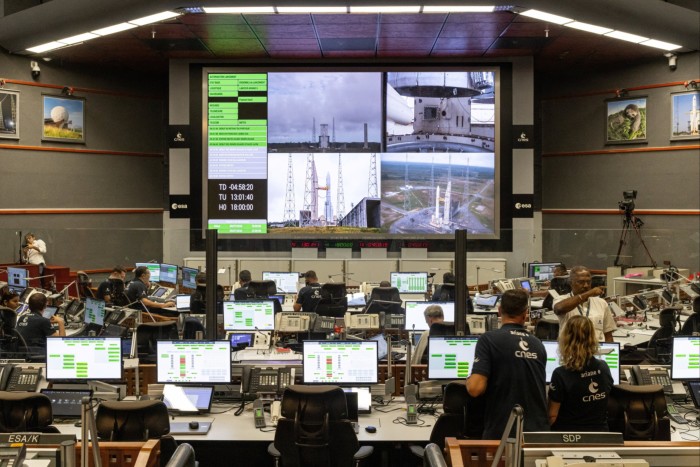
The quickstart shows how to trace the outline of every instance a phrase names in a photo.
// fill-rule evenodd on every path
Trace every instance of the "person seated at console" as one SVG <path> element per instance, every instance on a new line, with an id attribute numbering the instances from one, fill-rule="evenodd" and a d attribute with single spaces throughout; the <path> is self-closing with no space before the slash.
<path id="1" fill-rule="evenodd" d="M 15 327 L 17 316 L 16 311 L 19 307 L 20 303 L 20 298 L 18 294 L 9 290 L 5 291 L 0 299 L 0 317 L 1 323 L 0 330 L 3 335 L 10 335 Z"/>
<path id="2" fill-rule="evenodd" d="M 195 314 L 204 314 L 206 310 L 206 272 L 198 272 L 195 277 L 196 290 L 191 294 L 190 305 L 190 311 Z M 222 304 L 224 300 L 224 295 L 225 295 L 223 286 L 217 284 L 216 288 L 217 302 Z M 217 313 L 223 313 L 223 307 L 217 307 Z"/>
<path id="3" fill-rule="evenodd" d="M 305 286 L 298 292 L 296 301 L 293 306 L 293 310 L 296 312 L 302 311 L 307 312 L 313 312 L 316 308 L 317 303 L 321 298 L 321 285 L 318 281 L 317 275 L 314 270 L 309 270 L 304 274 Z"/>
<path id="4" fill-rule="evenodd" d="M 432 301 L 454 301 L 454 285 L 456 281 L 453 273 L 448 271 L 443 274 L 443 282 L 444 283 L 436 286 L 435 290 L 432 296 Z M 443 292 L 443 284 L 445 284 L 449 284 L 452 286 L 445 287 Z"/>
<path id="5" fill-rule="evenodd" d="M 417 345 L 412 355 L 411 362 L 413 364 L 421 364 L 427 362 L 427 357 L 424 362 L 423 357 L 427 348 L 430 331 L 430 327 L 435 323 L 444 323 L 444 313 L 442 307 L 439 305 L 429 305 L 424 310 L 424 316 L 425 320 L 428 325 L 428 329 L 423 332 Z"/>
<path id="6" fill-rule="evenodd" d="M 139 266 L 134 271 L 134 279 L 130 282 L 126 292 L 129 302 L 140 302 L 148 308 L 159 309 L 174 307 L 175 303 L 172 301 L 167 301 L 163 303 L 157 302 L 149 299 L 147 294 L 150 284 L 150 270 L 145 266 Z M 137 309 L 140 309 L 136 303 L 130 307 Z"/>
<path id="7" fill-rule="evenodd" d="M 246 300 L 249 295 L 249 285 L 252 279 L 252 276 L 249 270 L 241 270 L 239 274 L 239 287 L 234 290 L 234 300 Z"/>
<path id="8" fill-rule="evenodd" d="M 108 278 L 101 282 L 98 287 L 95 298 L 103 300 L 108 304 L 122 305 L 126 305 L 126 298 L 124 294 L 125 288 L 126 270 L 123 266 L 117 265 L 113 269 Z"/>
<path id="9" fill-rule="evenodd" d="M 595 357 L 599 347 L 594 326 L 591 321 L 583 316 L 575 316 L 569 319 L 563 333 L 559 334 L 560 363 L 563 365 L 555 369 L 552 376 L 549 392 L 549 401 L 548 416 L 553 431 L 608 431 L 607 416 L 607 403 L 613 384 L 613 378 L 606 362 Z"/>
<path id="10" fill-rule="evenodd" d="M 43 293 L 35 293 L 28 299 L 29 312 L 19 317 L 16 326 L 16 330 L 22 337 L 31 351 L 39 351 L 46 348 L 46 338 L 49 336 L 65 336 L 65 329 L 64 320 L 55 314 L 49 319 L 45 318 L 42 314 L 47 305 L 48 299 Z"/>

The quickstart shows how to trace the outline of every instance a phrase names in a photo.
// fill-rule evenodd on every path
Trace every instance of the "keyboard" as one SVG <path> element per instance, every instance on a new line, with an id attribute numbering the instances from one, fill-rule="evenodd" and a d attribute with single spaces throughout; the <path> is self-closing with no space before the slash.
<path id="1" fill-rule="evenodd" d="M 277 352 L 276 350 L 258 349 L 244 349 L 233 353 L 233 357 L 234 361 L 243 361 L 256 360 L 260 361 L 271 360 L 282 360 L 301 361 L 302 355 L 298 353 L 290 352 Z"/>

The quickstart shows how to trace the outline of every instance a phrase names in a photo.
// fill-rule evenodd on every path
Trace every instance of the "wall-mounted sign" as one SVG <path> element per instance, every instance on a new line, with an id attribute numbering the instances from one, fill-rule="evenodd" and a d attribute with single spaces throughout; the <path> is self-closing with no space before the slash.
<path id="1" fill-rule="evenodd" d="M 512 218 L 532 218 L 534 211 L 534 194 L 513 194 L 512 197 L 513 201 L 512 210 Z"/>
<path id="2" fill-rule="evenodd" d="M 190 218 L 190 209 L 189 205 L 190 201 L 190 195 L 169 195 L 169 211 L 171 219 L 178 218 Z"/>
<path id="3" fill-rule="evenodd" d="M 512 129 L 513 139 L 513 148 L 516 149 L 530 148 L 534 148 L 534 125 L 513 125 Z"/>
<path id="4" fill-rule="evenodd" d="M 190 147 L 190 129 L 189 125 L 169 125 L 168 130 L 168 148 L 186 148 Z"/>

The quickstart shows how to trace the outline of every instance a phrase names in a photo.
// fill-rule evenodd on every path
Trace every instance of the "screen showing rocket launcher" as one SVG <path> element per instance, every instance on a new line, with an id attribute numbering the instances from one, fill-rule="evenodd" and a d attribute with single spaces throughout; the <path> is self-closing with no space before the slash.
<path id="1" fill-rule="evenodd" d="M 231 380 L 231 349 L 229 341 L 157 341 L 157 379 L 159 383 L 185 384 L 189 383 L 196 384 L 219 383 L 228 384 Z"/>
<path id="2" fill-rule="evenodd" d="M 121 338 L 105 337 L 49 337 L 46 341 L 46 378 L 50 381 L 69 381 L 82 380 L 117 381 L 122 379 Z"/>
<path id="3" fill-rule="evenodd" d="M 474 362 L 476 344 L 479 337 L 471 336 L 438 336 L 429 338 L 428 347 L 428 379 L 447 379 L 451 380 L 458 379 L 463 379 L 469 376 Z"/>
<path id="4" fill-rule="evenodd" d="M 269 331 L 274 330 L 274 304 L 273 300 L 248 300 L 244 301 L 227 301 L 223 302 L 224 325 L 224 329 L 228 331 Z"/>
<path id="5" fill-rule="evenodd" d="M 317 384 L 334 384 L 360 386 L 378 383 L 378 361 L 377 357 L 378 345 L 377 341 L 303 341 L 303 374 L 304 383 Z"/>
<path id="6" fill-rule="evenodd" d="M 392 287 L 396 287 L 399 291 L 399 293 L 407 293 L 405 294 L 416 293 L 418 294 L 427 292 L 428 275 L 424 272 L 392 272 L 390 275 L 390 282 Z"/>

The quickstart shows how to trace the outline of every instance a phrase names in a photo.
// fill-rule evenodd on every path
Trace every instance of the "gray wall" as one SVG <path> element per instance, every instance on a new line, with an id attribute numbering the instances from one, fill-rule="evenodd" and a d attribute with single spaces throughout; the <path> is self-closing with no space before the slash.
<path id="1" fill-rule="evenodd" d="M 685 91 L 684 85 L 629 91 L 629 97 L 648 96 L 647 144 L 604 145 L 605 100 L 614 97 L 614 92 L 601 93 L 597 91 L 623 89 L 697 79 L 700 68 L 700 53 L 684 54 L 679 57 L 677 71 L 669 70 L 667 59 L 660 52 L 658 61 L 616 69 L 578 75 L 538 76 L 537 85 L 540 108 L 542 144 L 542 163 L 543 253 L 546 259 L 563 260 L 568 264 L 583 263 L 595 269 L 613 265 L 620 242 L 624 216 L 618 208 L 624 190 L 639 190 L 634 214 L 645 223 L 639 231 L 654 260 L 661 266 L 667 260 L 680 267 L 688 267 L 692 272 L 700 271 L 700 185 L 700 140 L 684 141 L 670 141 L 671 119 L 671 93 Z M 636 233 L 631 231 L 621 253 L 622 263 L 628 265 L 649 265 L 650 260 Z M 600 214 L 548 214 L 546 209 L 578 209 L 609 210 Z M 694 215 L 665 215 L 643 210 L 694 210 Z M 611 151 L 604 154 L 582 155 L 564 155 L 560 153 L 582 151 Z M 652 152 L 625 152 L 635 148 L 661 148 Z M 668 147 L 694 145 L 690 150 L 672 150 Z"/>
<path id="2" fill-rule="evenodd" d="M 40 84 L 70 86 L 98 91 L 76 91 L 75 96 L 85 97 L 85 144 L 69 144 L 41 141 L 42 117 L 42 93 L 60 96 L 60 89 L 9 83 L 4 88 L 20 91 L 20 140 L 0 139 L 0 166 L 2 170 L 0 205 L 0 262 L 11 262 L 18 258 L 19 232 L 33 231 L 48 245 L 47 263 L 70 266 L 72 270 L 109 267 L 117 263 L 129 265 L 136 261 L 162 258 L 162 211 L 164 207 L 165 107 L 166 84 L 164 79 L 138 75 L 134 73 L 101 73 L 99 69 L 85 70 L 53 62 L 41 62 Z M 29 59 L 0 53 L 0 67 L 2 78 L 32 82 Z M 118 214 L 100 213 L 56 213 L 51 210 L 152 210 L 156 211 Z M 53 148 L 104 151 L 108 154 L 61 152 Z M 10 214 L 7 210 L 27 210 L 42 209 L 41 213 Z M 13 146 L 42 147 L 50 150 L 13 149 Z"/>

